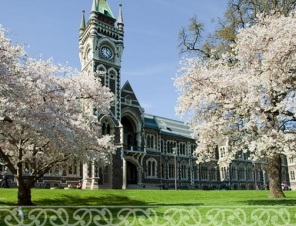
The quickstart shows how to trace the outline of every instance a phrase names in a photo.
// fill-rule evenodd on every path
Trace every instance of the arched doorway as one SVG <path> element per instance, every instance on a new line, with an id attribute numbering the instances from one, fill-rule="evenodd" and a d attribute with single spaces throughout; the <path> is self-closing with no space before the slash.
<path id="1" fill-rule="evenodd" d="M 122 125 L 123 125 L 124 139 L 124 146 L 126 150 L 136 150 L 137 148 L 137 135 L 136 127 L 133 121 L 128 117 L 123 117 L 121 121 Z"/>
<path id="2" fill-rule="evenodd" d="M 137 167 L 132 163 L 128 161 L 127 162 L 126 170 L 127 178 L 127 184 L 137 184 Z"/>

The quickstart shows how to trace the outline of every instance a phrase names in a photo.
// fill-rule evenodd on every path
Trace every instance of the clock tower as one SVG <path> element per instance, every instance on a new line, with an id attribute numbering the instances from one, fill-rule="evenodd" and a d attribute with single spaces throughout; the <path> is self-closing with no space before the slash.
<path id="1" fill-rule="evenodd" d="M 83 10 L 79 32 L 79 54 L 81 66 L 81 70 L 91 76 L 95 71 L 95 76 L 99 77 L 103 86 L 109 87 L 114 96 L 114 100 L 111 106 L 110 115 L 102 115 L 98 112 L 94 111 L 102 127 L 102 135 L 107 134 L 114 135 L 114 141 L 118 148 L 115 155 L 110 156 L 110 165 L 106 166 L 93 164 L 92 166 L 83 166 L 83 175 L 84 181 L 93 180 L 88 184 L 84 184 L 85 187 L 92 186 L 97 182 L 99 187 L 112 188 L 122 188 L 122 160 L 123 156 L 122 145 L 121 106 L 121 62 L 124 45 L 124 27 L 122 13 L 122 4 L 119 5 L 119 11 L 117 21 L 115 18 L 106 0 L 93 0 L 89 18 L 86 23 L 85 14 Z M 92 169 L 90 173 L 89 167 Z M 95 110 L 95 102 L 94 107 Z"/>
<path id="2" fill-rule="evenodd" d="M 102 85 L 109 87 L 114 94 L 114 102 L 111 109 L 112 113 L 116 120 L 120 121 L 121 117 L 120 106 L 120 72 L 122 55 L 124 47 L 123 37 L 124 39 L 123 21 L 121 3 L 119 6 L 119 12 L 117 22 L 106 0 L 93 0 L 92 6 L 89 19 L 87 23 L 85 23 L 85 16 L 83 11 L 80 27 L 79 36 L 79 54 L 81 65 L 81 70 L 91 74 L 91 72 L 96 72 L 97 76 L 101 79 Z"/>

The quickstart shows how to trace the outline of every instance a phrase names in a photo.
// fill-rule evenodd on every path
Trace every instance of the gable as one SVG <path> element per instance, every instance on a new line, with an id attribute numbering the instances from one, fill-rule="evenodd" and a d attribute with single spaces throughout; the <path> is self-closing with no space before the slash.
<path id="1" fill-rule="evenodd" d="M 138 108 L 142 109 L 142 108 L 131 86 L 129 82 L 127 81 L 124 85 L 121 90 L 121 104 L 124 105 Z"/>

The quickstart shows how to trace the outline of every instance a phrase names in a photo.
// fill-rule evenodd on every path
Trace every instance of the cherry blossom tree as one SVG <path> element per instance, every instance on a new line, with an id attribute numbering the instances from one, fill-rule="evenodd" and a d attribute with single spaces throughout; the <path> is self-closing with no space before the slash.
<path id="1" fill-rule="evenodd" d="M 295 72 L 296 66 L 296 19 L 293 12 L 289 16 L 277 15 L 259 15 L 255 24 L 239 31 L 236 42 L 232 47 L 232 54 L 227 53 L 220 59 L 191 58 L 183 61 L 174 82 L 180 92 L 176 108 L 178 114 L 188 118 L 194 136 L 199 136 L 198 146 L 195 153 L 199 161 L 208 161 L 213 157 L 217 146 L 217 140 L 222 137 L 227 137 L 231 148 L 225 157 L 218 161 L 230 162 L 239 151 L 250 152 L 250 159 L 254 161 L 265 159 L 269 162 L 266 166 L 269 179 L 270 197 L 284 197 L 280 183 L 280 165 L 281 155 L 291 156 L 296 154 L 295 130 L 292 126 L 296 123 L 295 106 L 296 76 Z"/>
<path id="2" fill-rule="evenodd" d="M 52 59 L 46 61 L 33 59 L 28 57 L 22 45 L 14 44 L 5 36 L 5 29 L 0 26 L 0 146 L 0 155 L 3 160 L 2 164 L 6 166 L 16 179 L 18 187 L 18 205 L 32 205 L 31 194 L 31 189 L 36 181 L 57 164 L 76 162 L 83 162 L 93 159 L 100 161 L 106 161 L 107 153 L 112 153 L 115 149 L 112 135 L 100 136 L 100 127 L 96 118 L 93 114 L 94 106 L 101 114 L 108 114 L 113 95 L 107 87 L 102 87 L 98 77 L 94 75 L 87 75 L 74 70 L 67 66 L 55 65 Z M 30 168 L 29 175 L 25 175 L 26 167 Z"/>

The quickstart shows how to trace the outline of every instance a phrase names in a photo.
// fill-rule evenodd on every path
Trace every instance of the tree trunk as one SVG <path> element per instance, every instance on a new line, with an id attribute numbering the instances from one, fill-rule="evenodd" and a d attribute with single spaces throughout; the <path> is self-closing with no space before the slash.
<path id="1" fill-rule="evenodd" d="M 34 205 L 31 200 L 31 188 L 28 188 L 23 186 L 19 186 L 18 189 L 18 205 L 25 206 Z"/>
<path id="2" fill-rule="evenodd" d="M 269 197 L 272 198 L 285 198 L 285 196 L 282 190 L 281 185 L 281 170 L 280 172 L 281 166 L 281 161 L 280 154 L 275 154 L 275 155 L 269 158 L 268 160 L 267 171 L 269 179 Z"/>

